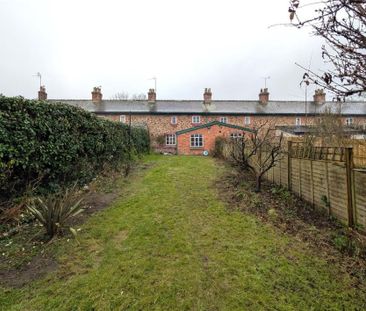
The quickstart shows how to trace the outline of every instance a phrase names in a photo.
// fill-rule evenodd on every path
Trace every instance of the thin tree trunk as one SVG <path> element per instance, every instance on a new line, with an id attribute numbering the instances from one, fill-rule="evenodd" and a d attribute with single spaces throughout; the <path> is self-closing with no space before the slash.
<path id="1" fill-rule="evenodd" d="M 261 192 L 261 188 L 262 176 L 261 174 L 257 174 L 256 177 L 256 185 L 255 192 Z"/>

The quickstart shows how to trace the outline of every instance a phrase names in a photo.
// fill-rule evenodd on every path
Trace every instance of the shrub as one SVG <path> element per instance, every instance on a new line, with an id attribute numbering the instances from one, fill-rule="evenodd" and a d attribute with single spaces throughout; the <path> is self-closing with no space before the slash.
<path id="1" fill-rule="evenodd" d="M 74 188 L 70 189 L 72 190 L 67 190 L 63 193 L 56 194 L 50 195 L 42 199 L 38 197 L 33 200 L 31 204 L 27 205 L 27 208 L 31 215 L 35 217 L 42 225 L 44 227 L 49 238 L 51 238 L 65 228 L 65 224 L 68 219 L 77 215 L 83 211 L 83 210 L 80 204 L 81 200 L 78 195 Z"/>
<path id="2" fill-rule="evenodd" d="M 123 162 L 129 161 L 138 155 L 149 151 L 149 135 L 146 129 L 140 128 L 130 128 L 124 124 L 101 119 L 83 109 L 60 103 L 50 103 L 26 99 L 19 97 L 11 98 L 0 96 L 0 202 L 22 194 L 30 184 L 37 183 L 39 193 L 55 192 L 61 188 L 78 181 L 82 184 L 91 180 L 96 174 L 102 170 L 105 164 L 112 165 Z"/>
<path id="3" fill-rule="evenodd" d="M 215 140 L 214 150 L 213 148 L 212 153 L 212 154 L 214 157 L 223 159 L 224 157 L 224 148 L 226 143 L 228 142 L 226 138 L 218 136 Z"/>

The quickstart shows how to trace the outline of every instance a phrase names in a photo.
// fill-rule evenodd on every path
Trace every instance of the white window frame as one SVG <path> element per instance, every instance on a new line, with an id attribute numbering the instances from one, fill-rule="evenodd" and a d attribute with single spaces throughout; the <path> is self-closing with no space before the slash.
<path id="1" fill-rule="evenodd" d="M 243 137 L 243 133 L 239 132 L 233 132 L 235 133 L 230 133 L 230 138 L 233 139 L 238 139 Z"/>
<path id="2" fill-rule="evenodd" d="M 297 126 L 301 126 L 301 117 L 296 117 L 295 120 L 295 125 Z"/>
<path id="3" fill-rule="evenodd" d="M 177 116 L 172 116 L 171 119 L 171 124 L 176 125 L 178 122 Z"/>
<path id="4" fill-rule="evenodd" d="M 351 126 L 353 123 L 353 118 L 351 117 L 349 117 L 345 119 L 345 122 L 346 126 Z"/>
<path id="5" fill-rule="evenodd" d="M 245 116 L 244 119 L 244 124 L 246 125 L 250 125 L 251 124 L 251 120 L 250 116 Z"/>
<path id="6" fill-rule="evenodd" d="M 190 147 L 193 148 L 202 148 L 204 145 L 204 138 L 202 134 L 192 134 L 190 137 Z"/>
<path id="7" fill-rule="evenodd" d="M 168 134 L 165 136 L 165 140 L 166 146 L 175 146 L 176 144 L 176 135 L 174 134 Z"/>
<path id="8" fill-rule="evenodd" d="M 223 123 L 228 123 L 228 117 L 224 116 L 222 117 L 220 117 L 220 122 Z"/>
<path id="9" fill-rule="evenodd" d="M 126 115 L 120 115 L 119 117 L 119 121 L 122 123 L 126 123 Z"/>
<path id="10" fill-rule="evenodd" d="M 196 115 L 192 116 L 192 122 L 193 124 L 197 124 L 201 123 L 201 120 L 199 115 Z"/>

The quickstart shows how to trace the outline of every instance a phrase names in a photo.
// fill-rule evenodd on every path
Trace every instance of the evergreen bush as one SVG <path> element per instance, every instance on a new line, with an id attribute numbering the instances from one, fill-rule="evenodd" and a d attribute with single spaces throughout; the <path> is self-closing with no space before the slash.
<path id="1" fill-rule="evenodd" d="M 89 181 L 101 171 L 106 164 L 112 165 L 133 159 L 138 155 L 148 152 L 150 144 L 148 131 L 143 128 L 131 128 L 131 132 L 127 125 L 102 119 L 80 108 L 60 103 L 51 103 L 34 100 L 27 100 L 21 97 L 5 97 L 0 95 L 0 200 L 6 200 L 12 197 L 21 195 L 30 184 L 37 184 L 40 191 L 52 192 L 77 181 L 84 183 Z"/>

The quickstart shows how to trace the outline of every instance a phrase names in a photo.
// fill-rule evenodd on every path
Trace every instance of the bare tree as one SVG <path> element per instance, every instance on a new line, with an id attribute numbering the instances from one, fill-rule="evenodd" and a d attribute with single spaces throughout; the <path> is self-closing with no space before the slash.
<path id="1" fill-rule="evenodd" d="M 125 100 L 129 99 L 129 94 L 126 92 L 119 92 L 115 94 L 110 98 L 113 100 Z"/>
<path id="2" fill-rule="evenodd" d="M 146 100 L 146 95 L 144 93 L 134 94 L 130 97 L 128 92 L 119 92 L 115 94 L 110 98 L 113 100 L 129 100 L 127 99 L 136 100 Z"/>
<path id="3" fill-rule="evenodd" d="M 356 94 L 360 95 L 366 92 L 366 0 L 327 0 L 320 2 L 313 2 L 309 5 L 319 6 L 321 4 L 320 8 L 315 10 L 314 16 L 308 19 L 302 20 L 300 2 L 303 0 L 290 0 L 289 12 L 291 21 L 296 27 L 301 28 L 306 25 L 312 26 L 315 35 L 319 36 L 324 38 L 326 43 L 322 48 L 322 56 L 325 62 L 331 64 L 332 69 L 323 73 L 318 73 L 308 70 L 300 65 L 305 70 L 304 79 L 308 83 L 314 83 L 337 94 L 339 99 Z"/>
<path id="4" fill-rule="evenodd" d="M 265 173 L 270 169 L 275 166 L 277 162 L 281 159 L 281 151 L 283 139 L 282 133 L 279 137 L 275 135 L 275 130 L 267 126 L 267 124 L 262 124 L 256 131 L 248 136 L 244 136 L 231 140 L 230 144 L 231 153 L 230 151 L 231 161 L 233 162 L 242 170 L 250 171 L 256 177 L 256 184 L 255 191 L 260 193 L 261 189 L 262 179 Z"/>
<path id="5" fill-rule="evenodd" d="M 146 100 L 146 94 L 142 93 L 138 94 L 133 94 L 132 96 L 132 100 Z"/>
<path id="6" fill-rule="evenodd" d="M 315 118 L 314 123 L 308 130 L 308 132 L 302 137 L 303 147 L 311 149 L 315 146 L 344 147 L 357 146 L 361 145 L 365 146 L 366 144 L 364 139 L 355 139 L 354 136 L 362 133 L 363 128 L 360 124 L 351 122 L 345 125 L 345 121 L 344 116 L 342 116 L 340 108 L 336 110 L 327 109 L 321 114 Z"/>

